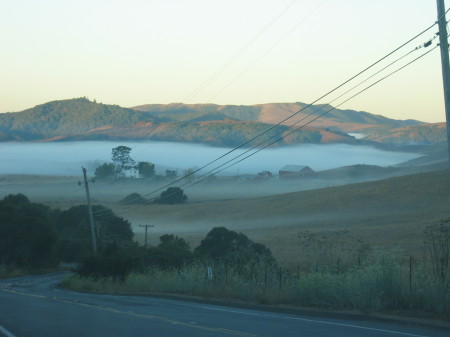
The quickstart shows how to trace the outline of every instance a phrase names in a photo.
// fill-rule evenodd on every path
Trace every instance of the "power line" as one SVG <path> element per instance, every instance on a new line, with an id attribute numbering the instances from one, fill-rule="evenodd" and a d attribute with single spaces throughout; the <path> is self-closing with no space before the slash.
<path id="1" fill-rule="evenodd" d="M 182 102 L 188 102 L 196 96 L 207 86 L 216 78 L 222 73 L 240 56 L 252 45 L 271 27 L 278 21 L 297 0 L 293 0 L 280 12 L 262 29 L 254 36 L 240 49 L 226 62 L 217 70 L 206 80 L 201 84 L 189 95 Z"/>
<path id="2" fill-rule="evenodd" d="M 371 88 L 382 81 L 391 76 L 415 62 L 421 58 L 435 50 L 439 46 L 435 46 L 435 47 L 401 67 L 373 83 L 367 87 L 342 102 L 338 105 L 328 110 L 314 118 L 310 121 L 287 133 L 285 136 L 287 136 L 301 129 L 310 124 L 314 121 L 324 116 L 332 111 L 337 109 L 340 106 Z M 249 158 L 257 153 L 274 144 L 284 139 L 282 136 L 258 149 L 254 152 L 237 161 L 237 162 L 231 163 L 231 162 L 248 152 L 255 149 L 255 147 L 234 158 L 225 163 L 215 169 L 222 167 L 227 164 L 232 163 L 231 164 L 209 175 L 203 179 L 199 181 L 194 183 L 187 187 L 190 187 L 207 179 L 211 176 L 221 172 Z"/>
<path id="3" fill-rule="evenodd" d="M 186 175 L 171 182 L 142 196 L 143 197 L 149 196 L 177 183 L 215 163 L 221 159 L 250 143 L 295 116 L 301 112 L 309 108 L 322 99 L 328 96 L 369 70 L 389 57 L 428 31 L 436 25 L 436 23 L 434 23 L 419 33 L 370 65 L 337 86 L 309 104 L 272 126 L 236 147 L 199 168 Z M 130 200 L 119 205 L 124 206 L 133 202 L 135 200 Z M 255 152 L 256 153 L 278 141 L 278 140 L 271 144 L 267 145 Z M 250 155 L 238 161 L 239 163 L 251 156 Z M 315 120 L 321 117 L 321 115 L 314 119 Z M 208 172 L 209 173 L 218 168 L 216 168 Z M 236 159 L 236 157 L 231 160 L 231 161 Z M 225 164 L 223 164 L 218 167 L 221 167 Z M 310 121 L 307 125 L 311 123 L 312 121 Z M 204 179 L 198 182 L 206 180 Z M 313 114 L 311 113 L 308 117 Z M 230 161 L 225 162 L 229 163 Z M 186 184 L 181 185 L 185 186 Z"/>
<path id="4" fill-rule="evenodd" d="M 248 66 L 244 70 L 231 80 L 217 92 L 213 96 L 212 95 L 208 101 L 211 102 L 237 80 L 243 76 L 246 73 L 254 66 L 266 55 L 276 47 L 280 43 L 299 27 L 303 23 L 316 12 L 319 8 L 323 6 L 327 0 L 323 0 L 322 2 L 318 4 L 315 8 L 302 18 L 283 36 L 279 39 L 270 47 L 254 61 Z"/>
<path id="5" fill-rule="evenodd" d="M 237 161 L 233 162 L 240 157 L 251 151 L 255 149 L 254 147 L 246 151 L 240 155 L 233 158 L 213 169 L 204 174 L 200 177 L 201 179 L 194 182 L 188 182 L 180 186 L 186 189 L 198 184 L 223 171 L 249 158 L 268 147 L 284 139 L 284 137 L 280 137 L 244 157 Z M 428 54 L 435 50 L 439 46 L 436 46 L 399 68 L 393 71 L 387 75 L 376 81 L 362 90 L 353 95 L 342 102 L 338 105 L 330 109 L 315 117 L 311 120 L 287 133 L 285 136 L 287 136 L 301 129 L 310 124 L 316 120 L 324 116 L 347 102 L 363 93 L 379 83 L 417 61 Z M 154 197 L 148 201 L 152 201 L 159 197 Z M 172 197 L 171 195 L 167 195 L 166 198 Z M 293 126 L 300 122 L 299 121 L 292 125 Z M 231 165 L 224 166 L 228 164 Z"/>
<path id="6" fill-rule="evenodd" d="M 430 26 L 401 45 L 372 64 L 345 81 L 336 87 L 312 102 L 291 115 L 285 118 L 276 124 L 273 125 L 264 131 L 260 133 L 236 147 L 192 172 L 191 173 L 176 180 L 156 190 L 143 196 L 146 196 L 154 193 L 172 185 L 192 175 L 209 166 L 230 154 L 235 151 L 241 148 L 275 128 L 293 117 L 303 111 L 312 106 L 319 101 L 342 87 L 378 64 L 411 42 L 416 39 L 435 26 L 435 23 Z"/>

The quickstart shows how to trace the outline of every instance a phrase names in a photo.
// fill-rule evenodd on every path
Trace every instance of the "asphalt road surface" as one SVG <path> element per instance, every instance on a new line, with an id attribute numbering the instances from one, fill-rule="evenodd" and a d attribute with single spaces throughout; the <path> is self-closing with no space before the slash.
<path id="1" fill-rule="evenodd" d="M 41 276 L 30 276 L 0 281 L 0 336 L 15 337 L 89 336 L 94 337 L 100 336 L 117 337 L 133 336 L 178 337 L 216 336 L 221 337 L 233 336 L 248 337 L 257 336 L 290 337 L 303 336 L 314 337 L 330 336 L 339 337 L 366 336 L 370 337 L 441 336 L 450 336 L 450 331 L 420 328 L 373 321 L 357 321 L 306 316 L 302 316 L 189 302 L 149 297 L 131 296 L 96 295 L 79 293 L 54 288 L 65 274 L 59 273 Z"/>

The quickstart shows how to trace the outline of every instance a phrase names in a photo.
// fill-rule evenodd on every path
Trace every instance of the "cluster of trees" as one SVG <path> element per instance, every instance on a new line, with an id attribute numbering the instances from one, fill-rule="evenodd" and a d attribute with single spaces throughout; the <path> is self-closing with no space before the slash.
<path id="1" fill-rule="evenodd" d="M 199 263 L 207 265 L 224 265 L 233 266 L 235 270 L 244 270 L 247 266 L 262 263 L 276 267 L 276 262 L 270 250 L 262 244 L 255 243 L 242 233 L 238 233 L 223 227 L 216 227 L 210 231 L 198 247 L 192 250 L 189 245 L 184 239 L 171 234 L 167 234 L 160 237 L 160 243 L 154 247 L 130 246 L 121 247 L 115 244 L 110 244 L 101 254 L 84 259 L 77 271 L 80 276 L 99 279 L 108 277 L 118 281 L 123 281 L 130 272 L 142 273 L 151 268 L 155 268 L 163 270 L 178 270 L 192 263 Z"/>
<path id="2" fill-rule="evenodd" d="M 133 170 L 137 170 L 140 177 L 145 178 L 151 178 L 155 176 L 155 165 L 151 163 L 147 162 L 140 162 L 136 163 L 131 157 L 131 153 L 132 149 L 126 146 L 119 146 L 112 149 L 111 163 L 105 163 L 97 167 L 95 171 L 95 176 L 100 179 L 105 178 L 111 178 L 124 177 L 127 171 Z"/>
<path id="3" fill-rule="evenodd" d="M 2 140 L 24 140 L 50 138 L 57 136 L 69 136 L 79 134 L 100 127 L 107 125 L 127 125 L 134 124 L 142 120 L 153 120 L 150 115 L 131 109 L 121 107 L 117 105 L 110 105 L 93 102 L 84 97 L 79 98 L 49 102 L 20 112 L 0 114 L 0 121 L 1 129 L 4 133 L 0 135 L 7 138 Z"/>
<path id="4" fill-rule="evenodd" d="M 49 268 L 57 266 L 60 261 L 69 262 L 80 262 L 92 252 L 88 212 L 87 206 L 83 205 L 72 207 L 66 211 L 54 210 L 45 205 L 30 202 L 28 198 L 22 194 L 9 195 L 0 201 L 0 264 L 33 269 Z M 116 242 L 122 245 L 135 244 L 133 240 L 133 233 L 129 222 L 117 216 L 110 209 L 96 204 L 93 209 L 99 248 L 102 252 L 109 245 Z"/>
<path id="5" fill-rule="evenodd" d="M 111 277 L 117 280 L 123 280 L 130 272 L 143 272 L 149 268 L 176 269 L 195 261 L 211 264 L 226 263 L 239 268 L 249 263 L 267 262 L 276 264 L 270 250 L 263 245 L 253 242 L 245 235 L 220 227 L 212 229 L 198 247 L 192 250 L 187 242 L 182 238 L 169 234 L 160 237 L 160 243 L 154 247 L 139 246 L 133 239 L 133 233 L 129 222 L 113 213 L 110 209 L 100 205 L 93 206 L 93 211 L 97 241 L 98 254 L 94 256 L 92 251 L 88 210 L 86 205 L 75 206 L 65 211 L 53 210 L 42 204 L 33 203 L 23 194 L 7 195 L 0 203 L 0 264 L 12 267 L 35 269 L 56 267 L 61 262 L 78 263 L 78 272 L 82 276 L 97 278 Z"/>
<path id="6" fill-rule="evenodd" d="M 56 224 L 57 212 L 53 211 L 44 205 L 31 203 L 26 196 L 19 194 L 17 195 L 7 195 L 0 203 L 0 263 L 6 265 L 14 265 L 32 268 L 43 268 L 52 267 L 57 264 L 56 248 L 58 240 L 55 226 Z"/>

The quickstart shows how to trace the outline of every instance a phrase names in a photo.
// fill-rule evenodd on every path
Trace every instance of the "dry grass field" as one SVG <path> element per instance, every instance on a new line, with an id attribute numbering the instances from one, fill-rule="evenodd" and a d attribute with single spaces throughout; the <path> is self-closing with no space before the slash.
<path id="1" fill-rule="evenodd" d="M 268 246 L 283 266 L 294 267 L 303 259 L 304 248 L 298 234 L 306 230 L 321 236 L 342 240 L 342 235 L 335 233 L 345 231 L 345 240 L 361 239 L 375 248 L 398 248 L 408 255 L 419 257 L 422 253 L 423 230 L 426 226 L 450 217 L 450 171 L 436 171 L 369 182 L 327 187 L 327 182 L 294 181 L 289 183 L 273 182 L 219 182 L 212 184 L 199 184 L 185 191 L 189 198 L 187 203 L 180 205 L 158 205 L 154 204 L 138 206 L 133 205 L 121 206 L 118 201 L 130 193 L 135 192 L 145 195 L 164 183 L 144 183 L 140 181 L 107 183 L 99 182 L 91 185 L 92 201 L 112 208 L 116 214 L 125 218 L 131 222 L 135 231 L 137 240 L 144 242 L 143 231 L 139 224 L 155 225 L 149 231 L 149 244 L 157 244 L 160 236 L 169 232 L 184 238 L 195 248 L 210 229 L 220 226 L 246 234 L 250 239 Z M 31 201 L 43 203 L 55 208 L 66 209 L 74 205 L 85 203 L 84 187 L 78 185 L 78 177 L 8 176 L 1 176 L 0 181 L 0 197 L 13 193 L 24 193 Z"/>

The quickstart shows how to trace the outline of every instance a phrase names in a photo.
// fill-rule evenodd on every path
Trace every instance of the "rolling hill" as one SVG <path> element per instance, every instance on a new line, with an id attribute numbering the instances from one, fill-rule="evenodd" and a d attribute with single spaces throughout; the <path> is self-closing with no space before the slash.
<path id="1" fill-rule="evenodd" d="M 0 140 L 5 141 L 18 140 L 39 140 L 73 135 L 81 133 L 108 125 L 127 125 L 135 123 L 143 119 L 142 113 L 135 110 L 120 107 L 116 105 L 109 105 L 92 102 L 85 98 L 78 98 L 66 100 L 49 102 L 20 112 L 0 114 Z M 149 120 L 157 120 L 150 117 Z"/>
<path id="2" fill-rule="evenodd" d="M 434 143 L 442 140 L 442 132 L 437 133 L 433 130 L 442 128 L 412 120 L 400 121 L 364 112 L 335 109 L 319 119 L 309 122 L 331 108 L 326 105 L 312 106 L 297 114 L 297 111 L 306 107 L 304 103 L 278 103 L 247 106 L 204 104 L 155 104 L 138 106 L 129 108 L 92 102 L 85 98 L 78 98 L 49 102 L 20 112 L 0 114 L 0 141 L 34 141 L 109 140 L 137 140 L 142 139 L 202 143 L 218 146 L 236 146 L 248 141 L 265 130 L 271 129 L 267 134 L 272 140 L 279 139 L 276 145 L 303 143 L 365 143 L 372 141 L 391 144 L 424 143 Z M 290 134 L 289 125 L 295 123 L 299 126 L 308 123 L 307 127 Z M 349 132 L 363 133 L 367 139 L 360 141 L 347 134 Z"/>
<path id="3" fill-rule="evenodd" d="M 433 144 L 443 142 L 445 142 L 447 136 L 446 123 L 431 123 L 429 124 L 407 126 L 386 130 L 377 130 L 367 136 L 367 139 L 382 143 L 397 144 Z"/>

